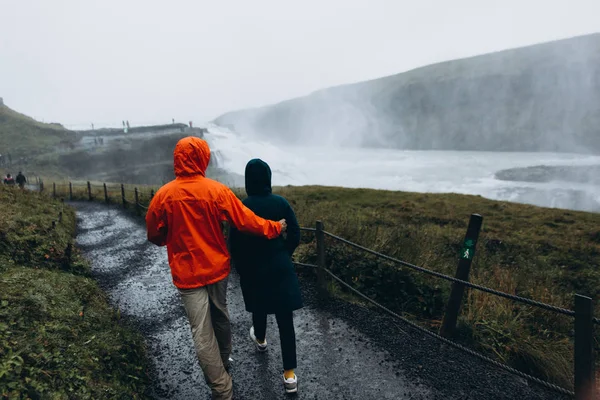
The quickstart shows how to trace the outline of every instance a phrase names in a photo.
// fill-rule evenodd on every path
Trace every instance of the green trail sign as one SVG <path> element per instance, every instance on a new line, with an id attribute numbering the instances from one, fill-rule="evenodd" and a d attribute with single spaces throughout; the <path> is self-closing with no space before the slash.
<path id="1" fill-rule="evenodd" d="M 472 260 L 475 250 L 475 241 L 471 239 L 466 239 L 460 254 L 460 259 Z"/>

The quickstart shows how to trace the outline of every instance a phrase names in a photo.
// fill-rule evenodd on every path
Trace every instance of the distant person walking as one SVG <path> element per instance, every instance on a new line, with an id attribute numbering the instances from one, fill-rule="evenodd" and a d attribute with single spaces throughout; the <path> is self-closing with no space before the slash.
<path id="1" fill-rule="evenodd" d="M 5 185 L 13 186 L 15 185 L 15 181 L 13 177 L 12 177 L 10 173 L 8 173 L 4 179 L 3 182 Z"/>
<path id="2" fill-rule="evenodd" d="M 266 237 L 272 239 L 278 237 L 286 228 L 286 222 L 283 218 L 278 222 L 266 220 L 257 216 L 242 203 L 227 186 L 205 177 L 205 173 L 210 160 L 210 149 L 205 141 L 196 137 L 185 137 L 178 142 L 174 151 L 174 167 L 176 178 L 161 188 L 152 199 L 146 217 L 148 240 L 159 246 L 166 246 L 174 285 L 178 288 L 190 325 L 197 355 L 207 383 L 211 388 L 213 399 L 232 399 L 232 378 L 227 372 L 231 350 L 231 329 L 226 302 L 227 280 L 230 270 L 230 257 L 223 233 L 222 223 L 227 221 L 243 232 Z"/>
<path id="3" fill-rule="evenodd" d="M 233 227 L 230 233 L 230 248 L 234 266 L 239 274 L 246 310 L 252 313 L 252 326 L 250 330 L 250 336 L 259 352 L 267 351 L 266 331 L 268 314 L 275 314 L 280 335 L 283 364 L 283 382 L 286 393 L 295 393 L 298 389 L 295 371 L 297 364 L 295 331 L 293 321 L 293 311 L 302 308 L 303 304 L 297 277 L 291 258 L 300 241 L 300 229 L 293 210 L 285 198 L 272 194 L 271 183 L 272 172 L 268 164 L 258 158 L 248 161 L 245 171 L 245 188 L 248 196 L 242 203 L 261 217 L 272 220 L 285 219 L 288 224 L 286 237 L 280 237 L 274 240 L 244 234 Z"/>
<path id="4" fill-rule="evenodd" d="M 21 171 L 20 170 L 16 178 L 16 182 L 21 189 L 24 189 L 24 187 L 27 181 L 26 177 L 23 175 Z"/>

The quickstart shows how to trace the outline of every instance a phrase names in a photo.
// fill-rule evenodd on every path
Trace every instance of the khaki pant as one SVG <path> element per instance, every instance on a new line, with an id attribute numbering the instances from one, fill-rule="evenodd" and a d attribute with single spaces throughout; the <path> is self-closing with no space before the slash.
<path id="1" fill-rule="evenodd" d="M 196 353 L 206 381 L 212 392 L 213 399 L 226 400 L 232 399 L 232 381 L 224 366 L 228 364 L 228 360 L 231 352 L 231 332 L 229 316 L 227 308 L 226 297 L 228 279 L 227 278 L 214 284 L 194 289 L 179 289 L 180 294 L 191 328 Z"/>

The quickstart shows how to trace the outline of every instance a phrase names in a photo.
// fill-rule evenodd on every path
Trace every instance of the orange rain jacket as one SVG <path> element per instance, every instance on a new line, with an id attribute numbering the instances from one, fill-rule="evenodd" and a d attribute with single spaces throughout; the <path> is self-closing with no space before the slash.
<path id="1" fill-rule="evenodd" d="M 146 216 L 147 234 L 149 241 L 159 246 L 167 245 L 168 257 L 175 286 L 182 289 L 197 288 L 217 282 L 227 277 L 230 271 L 230 257 L 224 237 L 221 222 L 228 221 L 240 231 L 264 236 L 270 239 L 280 236 L 282 224 L 258 217 L 239 200 L 229 188 L 222 184 L 205 177 L 205 172 L 210 160 L 210 149 L 205 141 L 196 137 L 185 137 L 178 142 L 174 151 L 174 167 L 176 179 L 162 187 L 155 195 L 151 202 Z"/>

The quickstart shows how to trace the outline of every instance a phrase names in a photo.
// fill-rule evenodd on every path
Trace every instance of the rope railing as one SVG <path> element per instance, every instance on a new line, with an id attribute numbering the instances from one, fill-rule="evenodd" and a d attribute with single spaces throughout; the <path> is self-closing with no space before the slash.
<path id="1" fill-rule="evenodd" d="M 350 291 L 420 331 L 445 343 L 516 375 L 563 394 L 586 400 L 594 397 L 588 394 L 596 390 L 594 374 L 594 343 L 593 325 L 598 323 L 599 319 L 592 316 L 592 299 L 579 295 L 575 296 L 575 311 L 570 310 L 488 288 L 481 285 L 474 284 L 464 279 L 456 278 L 394 258 L 347 240 L 324 230 L 322 222 L 317 222 L 316 236 L 317 240 L 317 271 L 321 270 Z M 502 297 L 575 318 L 575 350 L 575 391 L 569 390 L 517 370 L 450 340 L 446 320 L 451 320 L 454 308 L 454 321 L 448 325 L 456 324 L 456 318 L 462 299 L 464 287 L 469 287 Z M 452 292 L 446 309 L 439 334 L 430 331 L 414 323 L 385 307 L 342 280 L 326 267 L 325 260 L 325 240 L 326 236 L 373 255 L 414 270 L 453 282 Z M 478 233 L 478 227 L 473 237 L 472 224 L 478 215 L 472 215 L 465 239 L 465 246 L 469 237 L 474 238 L 476 244 Z M 464 260 L 462 256 L 457 271 L 457 277 L 463 277 L 460 273 Z M 324 285 L 324 280 L 317 275 L 317 280 L 321 281 L 320 286 Z M 457 288 L 458 298 L 453 300 Z M 468 268 L 467 274 L 463 276 L 468 280 Z M 469 249 L 474 251 L 474 245 Z M 470 267 L 471 256 L 468 261 Z M 327 290 L 322 288 L 322 292 Z"/>
<path id="2" fill-rule="evenodd" d="M 297 266 L 311 268 L 318 268 L 318 266 L 317 265 L 304 263 L 298 262 L 292 262 Z"/>
<path id="3" fill-rule="evenodd" d="M 317 228 L 299 227 L 302 232 L 315 233 L 317 241 L 317 264 L 294 262 L 294 266 L 316 269 L 319 285 L 323 286 L 323 272 L 356 295 L 362 298 L 392 316 L 402 321 L 420 332 L 437 339 L 450 346 L 467 353 L 504 370 L 562 394 L 579 398 L 582 384 L 578 384 L 577 367 L 578 359 L 581 355 L 581 348 L 588 348 L 579 344 L 577 338 L 582 326 L 588 331 L 585 341 L 588 346 L 594 335 L 589 333 L 593 325 L 600 325 L 600 319 L 591 316 L 591 299 L 585 298 L 590 301 L 590 308 L 587 316 L 589 325 L 581 325 L 581 310 L 576 303 L 575 311 L 500 291 L 477 284 L 468 281 L 468 268 L 466 276 L 462 276 L 457 271 L 457 278 L 413 264 L 387 255 L 358 244 L 324 230 L 322 223 L 317 222 Z M 438 334 L 422 327 L 377 302 L 347 283 L 325 266 L 325 247 L 324 240 L 325 236 L 342 243 L 395 264 L 432 276 L 448 281 L 453 283 L 453 290 L 444 319 L 448 316 L 450 304 L 454 295 L 455 286 L 459 288 L 467 287 L 514 301 L 571 317 L 575 317 L 575 352 L 576 366 L 575 370 L 576 382 L 574 392 L 517 370 L 455 342 L 449 339 L 447 334 L 441 330 Z M 154 192 L 147 193 L 139 191 L 136 186 L 133 190 L 120 186 L 111 186 L 111 192 L 118 190 L 117 202 L 122 202 L 123 206 L 134 205 L 136 211 L 139 216 L 142 210 L 148 211 L 148 205 L 143 205 L 140 199 L 152 199 Z M 104 189 L 105 202 L 109 202 L 108 185 L 92 185 L 88 182 L 87 184 L 68 184 L 69 192 L 72 196 L 72 188 L 82 187 L 87 189 L 90 200 L 92 199 L 92 188 Z M 459 291 L 459 303 L 454 305 L 457 314 L 462 300 L 462 291 Z M 126 193 L 134 191 L 135 200 L 131 201 L 126 198 Z M 587 370 L 594 367 L 592 362 L 592 367 L 587 359 Z M 54 185 L 54 195 L 56 195 L 56 187 L 68 185 Z M 477 228 L 475 243 L 479 233 Z M 470 222 L 467 237 L 471 228 Z"/>
<path id="4" fill-rule="evenodd" d="M 511 373 L 541 385 L 547 388 L 566 395 L 575 396 L 574 392 L 561 387 L 517 370 L 507 365 L 501 363 L 473 350 L 441 336 L 418 325 L 404 317 L 398 314 L 362 293 L 344 281 L 325 267 L 324 271 L 335 280 L 355 294 L 379 308 L 394 317 L 402 321 L 418 331 L 441 341 L 446 344 L 469 354 Z"/>
<path id="5" fill-rule="evenodd" d="M 334 239 L 366 252 L 384 259 L 393 262 L 420 272 L 428 274 L 449 281 L 462 284 L 465 286 L 522 303 L 541 308 L 546 310 L 573 317 L 575 313 L 574 311 L 522 297 L 510 294 L 493 289 L 456 278 L 431 270 L 411 264 L 407 262 L 391 257 L 360 245 L 352 242 L 328 232 L 324 230 L 324 234 Z"/>
<path id="6" fill-rule="evenodd" d="M 576 314 L 574 311 L 527 298 L 503 292 L 467 281 L 463 280 L 435 271 L 409 263 L 381 253 L 345 239 L 327 231 L 323 231 L 324 234 L 334 239 L 350 246 L 386 260 L 417 271 L 433 276 L 452 282 L 459 283 L 467 287 L 532 306 L 572 317 Z M 148 210 L 148 206 L 124 198 L 123 200 L 128 204 L 135 204 L 144 210 Z M 299 227 L 302 232 L 316 232 L 316 228 L 304 227 Z M 69 187 L 69 184 L 57 184 L 56 187 Z M 600 325 L 600 319 L 594 317 L 593 322 Z M 120 190 L 121 186 L 114 185 L 111 189 Z M 86 184 L 76 184 L 72 187 L 80 186 L 85 188 Z M 91 187 L 104 188 L 103 186 L 92 184 Z M 145 193 L 139 192 L 140 195 L 151 197 Z"/>

